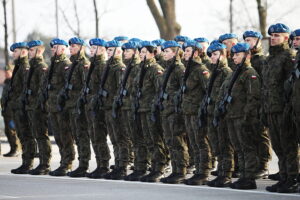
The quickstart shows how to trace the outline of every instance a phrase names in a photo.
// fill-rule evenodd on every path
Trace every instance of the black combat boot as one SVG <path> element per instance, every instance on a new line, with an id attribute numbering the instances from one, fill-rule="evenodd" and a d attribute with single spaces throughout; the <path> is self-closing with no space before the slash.
<path id="1" fill-rule="evenodd" d="M 196 170 L 195 165 L 189 165 L 187 168 L 187 174 L 193 174 L 195 170 Z"/>
<path id="2" fill-rule="evenodd" d="M 261 169 L 258 169 L 255 175 L 256 180 L 257 179 L 262 179 L 260 178 L 264 179 L 268 178 L 269 174 L 269 173 L 268 169 L 263 168 L 259 168 Z"/>
<path id="3" fill-rule="evenodd" d="M 114 170 L 117 171 L 110 176 L 110 179 L 115 180 L 123 180 L 126 175 L 127 175 L 127 171 L 126 168 L 128 167 L 120 167 Z"/>
<path id="4" fill-rule="evenodd" d="M 5 157 L 16 157 L 20 154 L 19 153 L 16 149 L 12 149 L 7 153 L 2 155 Z"/>
<path id="5" fill-rule="evenodd" d="M 185 179 L 186 175 L 185 177 L 185 174 L 181 173 L 172 173 L 171 175 L 167 177 L 162 181 L 160 182 L 171 184 L 175 184 L 182 183 Z"/>
<path id="6" fill-rule="evenodd" d="M 85 167 L 83 167 L 79 166 L 78 168 L 73 171 L 67 173 L 67 176 L 75 178 L 82 177 L 86 177 L 87 172 L 87 168 Z"/>
<path id="7" fill-rule="evenodd" d="M 184 180 L 184 184 L 189 185 L 205 185 L 208 181 L 208 176 L 203 174 L 196 174 L 191 177 L 191 178 Z"/>
<path id="8" fill-rule="evenodd" d="M 232 182 L 231 178 L 227 176 L 220 176 L 220 178 L 216 181 L 215 186 L 216 187 L 229 187 Z"/>
<path id="9" fill-rule="evenodd" d="M 71 165 L 66 166 L 62 165 L 60 166 L 56 169 L 54 171 L 50 171 L 49 174 L 51 176 L 66 176 L 67 174 L 71 169 L 72 168 Z"/>
<path id="10" fill-rule="evenodd" d="M 214 176 L 218 176 L 218 172 L 219 174 L 218 170 L 214 170 L 216 171 L 211 171 L 211 175 Z"/>
<path id="11" fill-rule="evenodd" d="M 278 188 L 285 184 L 286 180 L 281 180 L 277 182 L 277 183 L 270 186 L 267 186 L 266 189 L 267 191 L 272 192 L 277 192 Z"/>
<path id="12" fill-rule="evenodd" d="M 159 181 L 163 175 L 163 173 L 159 171 L 151 171 L 148 175 L 141 177 L 140 180 L 142 182 L 159 182 Z"/>
<path id="13" fill-rule="evenodd" d="M 96 179 L 103 178 L 104 175 L 108 173 L 107 172 L 110 170 L 106 167 L 97 167 L 93 172 L 89 173 L 86 174 L 86 177 Z"/>
<path id="14" fill-rule="evenodd" d="M 45 175 L 49 174 L 50 170 L 50 166 L 48 165 L 40 164 L 34 169 L 30 170 L 29 174 L 34 175 Z"/>
<path id="15" fill-rule="evenodd" d="M 124 178 L 125 181 L 139 181 L 141 177 L 142 178 L 146 173 L 146 171 L 138 170 L 135 171 L 129 175 L 125 177 Z"/>
<path id="16" fill-rule="evenodd" d="M 280 176 L 279 172 L 277 173 L 268 175 L 268 179 L 275 180 L 279 181 L 280 180 Z"/>
<path id="17" fill-rule="evenodd" d="M 294 193 L 298 192 L 298 186 L 297 179 L 295 178 L 288 178 L 286 182 L 278 187 L 277 190 L 278 193 Z"/>
<path id="18" fill-rule="evenodd" d="M 256 182 L 254 178 L 243 178 L 239 181 L 233 183 L 233 185 L 232 183 L 230 187 L 234 189 L 239 189 L 243 190 L 252 189 L 257 189 L 257 187 Z M 231 187 L 232 186 L 234 187 Z"/>
<path id="19" fill-rule="evenodd" d="M 13 169 L 12 168 L 11 173 L 16 174 L 28 174 L 31 169 L 32 169 L 32 165 L 30 164 L 23 163 L 21 166 L 15 169 Z"/>

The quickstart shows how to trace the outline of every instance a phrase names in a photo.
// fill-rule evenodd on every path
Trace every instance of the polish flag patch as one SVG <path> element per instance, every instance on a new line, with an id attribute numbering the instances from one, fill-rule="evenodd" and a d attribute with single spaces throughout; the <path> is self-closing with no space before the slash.
<path id="1" fill-rule="evenodd" d="M 84 68 L 89 68 L 89 65 L 84 65 Z"/>
<path id="2" fill-rule="evenodd" d="M 47 71 L 48 68 L 47 67 L 43 67 L 42 69 L 43 71 Z"/>
<path id="3" fill-rule="evenodd" d="M 63 69 L 68 70 L 69 68 L 69 66 L 67 66 Z"/>
<path id="4" fill-rule="evenodd" d="M 202 74 L 204 75 L 208 75 L 210 73 L 207 71 L 203 71 Z"/>
<path id="5" fill-rule="evenodd" d="M 257 76 L 253 75 L 252 74 L 251 79 L 257 79 Z"/>
<path id="6" fill-rule="evenodd" d="M 125 71 L 125 67 L 122 67 L 121 70 L 124 71 Z"/>
<path id="7" fill-rule="evenodd" d="M 163 71 L 162 70 L 158 70 L 157 73 L 158 74 L 163 74 Z"/>

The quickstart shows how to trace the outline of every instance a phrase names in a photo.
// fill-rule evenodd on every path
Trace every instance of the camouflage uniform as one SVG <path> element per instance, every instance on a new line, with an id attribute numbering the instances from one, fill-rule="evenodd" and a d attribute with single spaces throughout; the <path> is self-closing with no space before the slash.
<path id="1" fill-rule="evenodd" d="M 48 110 L 50 122 L 52 127 L 55 141 L 58 147 L 61 158 L 60 163 L 60 167 L 64 169 L 71 169 L 73 160 L 75 159 L 74 141 L 69 124 L 67 122 L 69 121 L 66 111 L 58 112 L 57 105 L 57 97 L 61 89 L 64 85 L 64 79 L 66 71 L 71 63 L 64 53 L 61 55 L 56 57 L 56 59 L 53 57 L 50 59 L 54 62 L 52 78 L 49 84 L 51 86 L 48 90 L 47 110 Z M 49 175 L 55 175 L 51 171 Z"/>
<path id="2" fill-rule="evenodd" d="M 293 117 L 294 125 L 296 126 L 296 130 L 298 138 L 298 144 L 300 144 L 300 102 L 299 104 L 300 94 L 299 90 L 300 86 L 300 79 L 295 77 L 294 79 L 294 83 L 292 86 L 292 92 L 291 101 L 293 112 Z M 298 69 L 299 69 L 300 51 L 298 50 L 296 58 L 296 61 L 298 61 Z M 299 177 L 298 178 L 299 180 Z"/>
<path id="3" fill-rule="evenodd" d="M 294 179 L 297 175 L 299 166 L 298 159 L 298 151 L 297 142 L 295 139 L 296 135 L 291 131 L 289 131 L 289 123 L 284 120 L 283 112 L 285 109 L 284 82 L 288 77 L 290 72 L 293 68 L 293 55 L 287 43 L 285 43 L 275 46 L 271 46 L 269 50 L 270 54 L 267 58 L 267 66 L 263 69 L 263 73 L 264 94 L 265 100 L 264 104 L 264 108 L 267 114 L 268 123 L 269 127 L 269 132 L 272 146 L 279 160 L 279 172 L 282 180 L 286 180 L 288 178 Z"/>
<path id="4" fill-rule="evenodd" d="M 29 67 L 26 69 L 27 73 L 26 77 L 28 77 L 30 69 L 31 68 L 33 69 L 31 78 L 30 83 L 24 83 L 30 86 L 26 90 L 31 90 L 31 94 L 27 94 L 27 104 L 25 108 L 28 116 L 31 130 L 37 142 L 39 152 L 40 166 L 45 166 L 43 167 L 50 168 L 51 150 L 51 145 L 50 140 L 48 136 L 47 121 L 47 113 L 41 110 L 41 105 L 38 98 L 44 83 L 43 79 L 45 74 L 45 72 L 48 68 L 47 64 L 44 61 L 42 57 L 35 57 L 30 60 L 29 65 L 30 63 L 30 68 Z"/>
<path id="5" fill-rule="evenodd" d="M 193 60 L 190 67 L 190 74 L 186 81 L 186 91 L 183 96 L 182 108 L 184 117 L 186 130 L 189 138 L 194 157 L 194 162 L 196 169 L 195 174 L 201 174 L 207 177 L 211 166 L 211 156 L 209 144 L 207 134 L 207 130 L 198 128 L 197 112 L 199 108 L 201 102 L 205 94 L 206 85 L 209 78 L 209 72 L 207 68 L 201 62 L 200 58 Z"/>

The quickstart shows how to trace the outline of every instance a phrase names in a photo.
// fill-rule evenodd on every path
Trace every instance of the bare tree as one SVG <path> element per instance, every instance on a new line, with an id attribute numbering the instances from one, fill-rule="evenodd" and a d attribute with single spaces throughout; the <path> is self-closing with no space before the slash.
<path id="1" fill-rule="evenodd" d="M 267 0 L 255 0 L 257 1 L 257 5 L 259 18 L 259 25 L 261 33 L 262 34 L 264 38 L 268 35 L 266 35 L 267 19 Z"/>
<path id="2" fill-rule="evenodd" d="M 159 4 L 162 11 L 162 15 L 160 12 L 157 6 L 154 1 L 155 0 L 147 0 L 147 4 L 153 16 L 158 27 L 160 33 L 160 37 L 167 40 L 173 39 L 176 35 L 180 34 L 181 28 L 181 26 L 176 22 L 175 1 L 176 0 L 159 0 Z"/>
<path id="3" fill-rule="evenodd" d="M 233 31 L 233 0 L 230 0 L 229 9 L 229 28 L 231 34 Z"/>
<path id="4" fill-rule="evenodd" d="M 6 67 L 9 63 L 8 48 L 8 37 L 7 22 L 7 15 L 6 4 L 6 0 L 3 0 L 2 3 L 3 3 L 4 17 L 4 40 L 5 44 L 4 47 L 5 63 Z"/>
<path id="5" fill-rule="evenodd" d="M 58 14 L 58 0 L 55 0 L 55 12 L 56 26 L 56 37 L 59 37 L 59 29 Z"/>
<path id="6" fill-rule="evenodd" d="M 15 43 L 17 39 L 16 38 L 16 34 L 17 36 L 16 32 L 16 28 L 15 15 L 15 7 L 14 0 L 11 0 L 12 4 L 12 26 L 13 40 L 14 44 Z"/>
<path id="7" fill-rule="evenodd" d="M 99 35 L 99 23 L 98 10 L 96 0 L 93 0 L 94 8 L 95 18 L 95 22 L 96 36 L 98 39 Z"/>
<path id="8" fill-rule="evenodd" d="M 73 33 L 75 36 L 80 37 L 80 21 L 78 13 L 76 1 L 75 0 L 73 1 L 74 11 L 75 17 L 77 26 L 76 29 L 74 29 L 64 11 L 60 7 L 60 10 L 66 23 L 68 27 Z"/>

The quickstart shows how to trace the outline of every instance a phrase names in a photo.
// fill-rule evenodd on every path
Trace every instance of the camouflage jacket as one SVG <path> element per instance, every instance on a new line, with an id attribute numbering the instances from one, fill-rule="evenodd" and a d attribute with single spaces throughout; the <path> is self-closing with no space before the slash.
<path id="1" fill-rule="evenodd" d="M 232 98 L 232 102 L 228 104 L 226 108 L 227 112 L 226 114 L 226 118 L 238 118 L 245 117 L 243 118 L 253 117 L 257 118 L 258 117 L 260 101 L 260 94 L 261 96 L 260 89 L 261 87 L 258 73 L 249 64 L 245 63 L 243 67 L 242 71 L 233 85 L 231 94 Z M 219 96 L 217 102 L 218 104 L 223 97 L 227 92 L 231 76 L 229 76 L 224 82 L 220 90 Z"/>
<path id="2" fill-rule="evenodd" d="M 294 77 L 294 82 L 292 86 L 292 91 L 291 102 L 293 107 L 293 111 L 298 115 L 300 112 L 300 78 L 298 78 Z M 298 69 L 300 68 L 299 63 L 300 55 L 300 51 L 298 50 L 296 58 L 296 61 L 298 61 Z"/>
<path id="3" fill-rule="evenodd" d="M 53 67 L 53 71 L 52 78 L 49 84 L 51 85 L 50 89 L 48 91 L 48 97 L 47 104 L 49 113 L 50 112 L 58 112 L 57 109 L 57 94 L 58 96 L 60 90 L 64 87 L 65 79 L 65 72 L 68 68 L 68 67 L 71 63 L 70 61 L 65 54 L 62 54 L 62 55 L 55 57 L 57 58 L 53 61 L 54 57 L 51 58 L 51 62 L 52 60 L 54 63 Z M 49 70 L 46 76 L 48 77 Z"/>
<path id="4" fill-rule="evenodd" d="M 159 91 L 159 88 L 161 79 L 164 69 L 158 64 L 154 58 L 152 59 L 146 60 L 146 65 L 145 63 L 146 70 L 143 81 L 143 84 L 141 89 L 141 93 L 142 93 L 140 98 L 139 101 L 140 106 L 138 112 L 148 112 L 151 110 L 151 106 L 153 103 L 155 98 Z M 134 84 L 135 86 L 133 92 L 133 98 L 135 98 L 138 86 L 140 77 L 140 73 L 141 71 L 139 67 L 139 71 L 137 76 L 135 80 L 134 79 Z M 144 64 L 143 63 L 142 61 L 140 65 Z"/>
<path id="5" fill-rule="evenodd" d="M 48 69 L 47 65 L 42 57 L 36 57 L 29 60 L 30 67 L 26 68 L 26 78 L 24 83 L 26 87 L 27 84 L 30 85 L 27 89 L 31 91 L 31 94 L 28 94 L 27 98 L 28 102 L 25 109 L 27 110 L 31 110 L 40 109 L 40 106 L 39 95 L 41 92 L 44 85 L 44 80 L 45 74 Z M 30 80 L 28 80 L 31 83 L 27 83 L 27 79 L 29 75 L 30 68 L 33 68 L 33 71 L 32 76 Z"/>
<path id="6" fill-rule="evenodd" d="M 251 51 L 251 66 L 256 70 L 260 77 L 262 77 L 262 73 L 264 66 L 265 68 L 266 62 L 266 57 L 263 55 L 262 48 L 260 48 L 255 51 L 256 52 Z"/>
<path id="7" fill-rule="evenodd" d="M 212 71 L 211 65 L 211 61 L 209 57 L 208 57 L 206 53 L 205 53 L 201 55 L 201 60 L 204 65 L 211 71 Z"/>
<path id="8" fill-rule="evenodd" d="M 168 95 L 168 99 L 166 100 L 164 100 L 163 105 L 164 109 L 162 112 L 162 116 L 167 116 L 175 112 L 175 104 L 174 99 L 176 98 L 176 94 L 177 95 L 181 85 L 182 85 L 182 78 L 184 74 L 185 70 L 185 68 L 180 59 L 177 59 L 175 63 L 175 66 L 171 66 L 172 62 L 172 59 L 168 61 L 168 63 L 167 68 L 163 75 L 163 78 L 166 74 L 166 71 L 167 73 L 169 67 L 174 67 L 174 69 L 171 74 L 168 80 L 166 88 L 166 92 Z"/>
<path id="9" fill-rule="evenodd" d="M 190 73 L 186 81 L 186 90 L 184 94 L 183 95 L 182 106 L 183 114 L 190 115 L 196 115 L 197 113 L 202 100 L 205 94 L 206 88 L 207 83 L 210 75 L 209 71 L 206 66 L 201 63 L 200 59 L 196 60 L 194 59 L 191 64 Z"/>
<path id="10" fill-rule="evenodd" d="M 212 116 L 214 113 L 214 111 L 216 103 L 220 90 L 221 87 L 225 80 L 230 77 L 232 72 L 231 68 L 228 67 L 227 59 L 223 61 L 218 62 L 220 63 L 219 64 L 217 71 L 217 77 L 216 77 L 212 86 L 211 95 L 210 94 L 211 102 L 207 108 L 208 114 Z M 216 67 L 216 64 L 210 64 L 214 67 Z M 208 82 L 209 84 L 209 81 Z"/>
<path id="11" fill-rule="evenodd" d="M 267 113 L 275 113 L 282 112 L 285 106 L 285 102 L 284 81 L 288 78 L 290 73 L 293 68 L 294 64 L 293 59 L 293 54 L 287 43 L 275 46 L 271 46 L 269 50 L 270 54 L 267 58 L 267 64 L 264 68 L 262 73 L 263 75 L 263 95 L 265 99 L 264 108 Z"/>
<path id="12" fill-rule="evenodd" d="M 11 79 L 5 79 L 2 92 L 1 101 L 1 107 L 3 110 L 4 104 L 4 99 L 7 98 L 8 98 L 8 94 L 9 86 Z M 5 112 L 2 112 L 2 116 L 4 117 L 8 116 L 12 116 L 11 115 L 12 110 L 11 107 L 6 107 L 5 110 Z"/>
<path id="13" fill-rule="evenodd" d="M 115 57 L 112 62 L 110 66 L 110 68 L 106 82 L 104 86 L 104 89 L 108 92 L 108 96 L 106 97 L 102 97 L 103 103 L 103 108 L 106 110 L 110 110 L 112 107 L 112 105 L 118 93 L 119 86 L 123 71 L 125 70 L 125 66 L 123 62 L 121 57 Z"/>
<path id="14" fill-rule="evenodd" d="M 67 109 L 72 109 L 76 107 L 77 101 L 80 95 L 80 94 L 85 82 L 85 77 L 89 67 L 90 63 L 83 53 L 79 56 L 78 61 L 78 63 L 75 67 L 74 71 L 71 78 L 70 83 L 72 85 L 72 89 L 70 90 L 69 91 L 69 98 L 66 102 L 65 107 Z M 65 75 L 65 84 L 67 80 L 67 78 L 71 70 L 71 67 L 69 66 Z M 72 63 L 75 62 L 76 54 L 75 56 L 71 56 L 70 59 Z"/>

